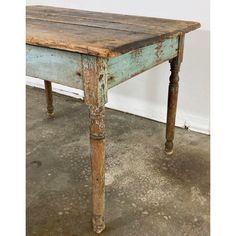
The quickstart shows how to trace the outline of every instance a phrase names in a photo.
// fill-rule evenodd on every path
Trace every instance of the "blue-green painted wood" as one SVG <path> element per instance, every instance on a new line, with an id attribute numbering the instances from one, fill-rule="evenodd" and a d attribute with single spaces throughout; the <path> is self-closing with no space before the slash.
<path id="1" fill-rule="evenodd" d="M 80 74 L 82 74 L 81 70 L 82 66 L 81 58 L 81 54 L 77 53 L 68 52 L 66 51 L 47 48 L 35 46 L 27 45 L 26 48 L 26 74 L 29 76 L 41 79 L 50 81 L 71 87 L 81 89 L 83 89 L 83 83 L 82 78 Z"/>
<path id="2" fill-rule="evenodd" d="M 148 46 L 132 51 L 128 53 L 108 60 L 108 68 L 107 66 L 108 74 L 108 88 L 113 87 L 131 78 L 136 75 L 149 69 L 163 62 L 171 59 L 177 56 L 178 50 L 178 37 L 167 39 L 160 43 Z"/>
<path id="3" fill-rule="evenodd" d="M 107 102 L 107 89 L 108 91 L 107 84 L 107 59 L 102 58 L 100 57 L 96 57 L 88 55 L 83 54 L 81 55 L 82 61 L 82 66 L 83 70 L 82 75 L 84 83 L 85 101 L 86 104 L 89 105 L 100 107 L 106 104 Z"/>
<path id="4" fill-rule="evenodd" d="M 80 89 L 84 89 L 83 73 L 82 58 L 89 57 L 93 57 L 94 64 L 97 60 L 96 57 L 87 55 L 60 50 L 47 48 L 36 46 L 26 45 L 26 74 L 29 76 L 39 78 L 71 87 Z M 107 79 L 107 88 L 111 88 L 131 78 L 136 75 L 149 69 L 167 60 L 169 60 L 177 56 L 178 46 L 178 37 L 170 39 L 167 39 L 163 42 L 135 50 L 117 57 L 108 59 L 104 66 L 106 69 L 104 72 Z"/>

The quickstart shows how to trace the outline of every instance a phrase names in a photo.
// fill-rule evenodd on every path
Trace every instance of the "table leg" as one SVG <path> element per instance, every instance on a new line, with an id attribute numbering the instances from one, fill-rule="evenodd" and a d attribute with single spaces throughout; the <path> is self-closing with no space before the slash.
<path id="1" fill-rule="evenodd" d="M 174 137 L 175 121 L 176 117 L 177 101 L 178 97 L 179 81 L 179 73 L 180 67 L 183 57 L 183 55 L 184 35 L 180 35 L 179 44 L 178 56 L 170 60 L 171 73 L 170 78 L 169 88 L 168 95 L 168 102 L 167 115 L 166 136 L 165 150 L 166 154 L 171 155 L 173 152 L 173 143 Z"/>
<path id="2" fill-rule="evenodd" d="M 90 140 L 91 156 L 92 178 L 92 206 L 93 210 L 92 214 L 93 214 L 92 218 L 93 228 L 96 233 L 101 233 L 105 228 L 104 216 L 105 196 L 105 176 L 104 172 L 105 142 L 105 135 L 104 112 L 104 107 L 90 106 L 89 105 L 90 125 Z"/>
<path id="3" fill-rule="evenodd" d="M 169 155 L 173 153 L 173 149 L 174 131 L 175 126 L 176 110 L 177 106 L 178 90 L 178 80 L 179 82 L 178 69 L 179 71 L 176 61 L 177 61 L 176 58 L 175 58 L 170 61 L 171 67 L 171 73 L 169 86 L 168 99 L 167 119 L 166 133 L 166 137 L 165 150 L 166 154 L 170 154 Z"/>
<path id="4" fill-rule="evenodd" d="M 90 126 L 90 143 L 91 153 L 92 183 L 92 218 L 93 230 L 97 233 L 101 233 L 105 228 L 104 212 L 105 210 L 105 175 L 104 170 L 105 148 L 105 132 L 104 115 L 105 109 L 104 107 L 107 101 L 107 62 L 104 58 L 99 58 L 83 55 L 82 58 L 82 74 L 84 82 L 85 102 L 89 106 Z"/>
<path id="5" fill-rule="evenodd" d="M 46 100 L 47 106 L 47 112 L 48 118 L 54 118 L 54 111 L 53 102 L 52 89 L 51 82 L 49 81 L 44 80 L 46 81 L 44 81 L 45 89 Z"/>

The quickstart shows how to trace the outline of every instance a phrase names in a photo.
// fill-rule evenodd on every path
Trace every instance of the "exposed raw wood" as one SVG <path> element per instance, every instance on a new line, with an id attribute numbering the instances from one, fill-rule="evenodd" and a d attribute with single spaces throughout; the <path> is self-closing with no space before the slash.
<path id="1" fill-rule="evenodd" d="M 166 38 L 170 38 L 175 36 L 182 32 L 185 33 L 200 27 L 200 24 L 195 22 L 172 20 L 156 18 L 132 16 L 84 11 L 69 9 L 44 6 L 27 6 L 27 18 L 26 22 L 27 26 L 27 32 L 26 39 L 28 44 L 60 49 L 105 57 L 114 57 L 142 47 L 157 43 Z"/>
<path id="2" fill-rule="evenodd" d="M 93 228 L 96 233 L 101 233 L 105 228 L 104 209 L 105 211 L 105 173 L 104 169 L 105 153 L 105 137 L 104 110 L 104 106 L 99 107 L 92 105 L 89 106 L 90 126 L 90 156 L 91 160 L 92 178 L 92 202 L 93 214 L 92 218 Z"/>
<path id="3" fill-rule="evenodd" d="M 105 228 L 104 212 L 105 202 L 105 175 L 104 170 L 105 148 L 105 135 L 104 112 L 104 106 L 106 102 L 107 92 L 106 62 L 104 59 L 83 55 L 82 57 L 83 75 L 85 95 L 85 102 L 89 107 L 90 129 L 90 151 L 92 171 L 92 198 L 93 216 L 92 218 L 93 228 L 96 233 L 101 233 Z"/>
<path id="4" fill-rule="evenodd" d="M 160 23 L 158 25 L 156 24 L 157 18 L 148 18 L 148 25 L 147 22 L 147 17 L 141 17 L 143 20 L 142 22 L 139 17 L 135 16 L 128 16 L 113 14 L 105 13 L 107 14 L 101 13 L 96 13 L 96 15 L 88 14 L 92 12 L 76 10 L 75 14 L 71 14 L 71 11 L 67 13 L 63 11 L 56 12 L 58 11 L 48 13 L 42 10 L 33 10 L 29 9 L 27 12 L 27 19 L 36 19 L 67 24 L 86 26 L 91 27 L 95 27 L 105 29 L 113 29 L 123 31 L 127 31 L 137 33 L 146 33 L 151 35 L 155 35 L 156 33 L 160 33 L 161 27 L 165 27 L 165 24 L 169 24 L 170 20 L 159 18 L 158 19 Z M 171 20 L 173 25 L 172 28 L 177 27 L 174 25 L 180 25 L 179 21 Z M 116 16 L 114 19 L 114 15 Z"/>
<path id="5" fill-rule="evenodd" d="M 107 100 L 107 60 L 102 58 L 97 58 L 93 56 L 86 55 L 82 55 L 82 74 L 84 86 L 85 98 L 85 103 L 88 105 L 93 105 L 99 107 L 100 107 L 106 104 Z"/>

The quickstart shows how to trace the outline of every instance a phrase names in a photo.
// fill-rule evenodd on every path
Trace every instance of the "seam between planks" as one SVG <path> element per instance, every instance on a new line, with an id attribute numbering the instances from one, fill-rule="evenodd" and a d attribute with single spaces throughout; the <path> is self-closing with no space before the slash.
<path id="1" fill-rule="evenodd" d="M 137 31 L 134 31 L 122 29 L 113 28 L 100 26 L 90 25 L 86 24 L 76 23 L 61 21 L 52 20 L 36 18 L 32 17 L 27 17 L 27 19 L 42 21 L 52 22 L 55 23 L 71 25 L 78 25 L 92 28 L 96 28 L 107 29 L 118 31 L 126 32 L 137 33 Z M 151 36 L 156 34 L 145 33 L 147 32 L 140 32 L 142 31 L 138 32 L 139 34 L 148 35 L 146 36 L 150 35 Z M 115 21 L 114 23 L 116 23 Z M 131 23 L 130 25 L 132 25 Z"/>
<path id="2" fill-rule="evenodd" d="M 81 19 L 93 20 L 96 21 L 112 23 L 117 24 L 121 24 L 129 26 L 131 26 L 150 27 L 152 25 L 142 24 L 130 23 L 124 22 L 121 20 L 113 21 L 110 19 L 104 19 L 100 20 L 98 16 L 93 15 L 93 19 L 88 16 L 84 16 L 67 14 L 63 13 L 64 14 L 60 14 L 61 12 L 56 13 L 54 12 L 48 12 L 46 13 L 42 11 L 42 9 L 37 10 L 33 9 L 28 9 L 29 14 L 33 14 L 36 13 L 44 15 L 49 14 L 52 16 L 57 16 L 64 17 L 62 16 L 69 17 L 77 17 Z M 105 14 L 114 15 L 128 17 L 133 17 L 137 18 L 140 17 L 144 19 L 159 20 L 166 20 L 172 22 L 179 23 L 177 22 L 190 23 L 194 24 L 196 25 L 187 26 L 184 28 L 185 33 L 188 31 L 199 28 L 200 26 L 198 22 L 190 21 L 178 20 L 162 18 L 149 17 L 145 16 L 127 15 L 125 15 L 114 13 L 97 12 L 82 10 L 77 9 L 61 8 L 55 8 L 58 9 L 63 9 L 71 11 L 76 13 L 81 12 L 86 13 L 84 12 L 91 13 Z M 148 28 L 151 30 L 156 30 L 153 28 Z M 136 31 L 127 31 L 130 32 L 138 32 Z M 36 17 L 33 19 L 37 19 L 41 19 Z M 55 7 L 51 7 L 53 11 L 53 9 Z M 139 31 L 142 33 L 147 33 Z"/>

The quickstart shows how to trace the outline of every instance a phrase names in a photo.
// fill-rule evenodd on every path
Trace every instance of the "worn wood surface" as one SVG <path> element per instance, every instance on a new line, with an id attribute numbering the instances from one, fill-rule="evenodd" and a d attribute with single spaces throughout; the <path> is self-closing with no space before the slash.
<path id="1" fill-rule="evenodd" d="M 104 170 L 105 148 L 105 137 L 104 110 L 104 106 L 106 102 L 107 98 L 107 81 L 106 64 L 106 60 L 100 58 L 96 58 L 91 56 L 83 55 L 82 58 L 83 75 L 85 96 L 85 102 L 89 107 L 90 129 L 90 151 L 92 171 L 92 196 L 93 216 L 92 218 L 93 228 L 96 233 L 101 233 L 105 228 L 104 212 L 105 204 L 105 175 Z"/>
<path id="2" fill-rule="evenodd" d="M 85 103 L 88 105 L 95 105 L 99 107 L 105 105 L 107 101 L 107 60 L 105 59 L 86 55 L 82 55 L 82 75 L 84 87 L 85 97 Z"/>
<path id="3" fill-rule="evenodd" d="M 71 87 L 81 89 L 83 88 L 83 83 L 81 75 L 81 69 L 82 65 L 81 60 L 81 55 L 78 53 L 74 53 L 60 50 L 50 49 L 42 47 L 27 45 L 26 50 L 26 75 L 29 76 L 57 83 Z"/>
<path id="4" fill-rule="evenodd" d="M 112 57 L 120 55 L 136 49 L 160 42 L 164 39 L 173 37 L 182 32 L 185 33 L 200 27 L 200 24 L 196 22 L 164 19 L 124 15 L 104 13 L 77 10 L 44 6 L 27 6 L 26 15 L 26 40 L 27 44 L 60 49 L 92 55 L 104 57 Z"/>
<path id="5" fill-rule="evenodd" d="M 170 78 L 168 94 L 167 118 L 166 131 L 166 137 L 165 150 L 166 154 L 170 154 L 169 155 L 173 153 L 173 146 L 174 134 L 175 124 L 177 105 L 178 96 L 179 84 L 179 74 L 180 66 L 182 62 L 183 58 L 184 42 L 184 35 L 179 36 L 179 42 L 178 55 L 174 58 L 170 60 L 171 73 Z"/>
<path id="6" fill-rule="evenodd" d="M 105 171 L 104 167 L 105 155 L 105 135 L 104 110 L 104 106 L 99 107 L 92 105 L 89 106 L 90 126 L 90 149 L 92 176 L 92 209 L 93 207 L 92 218 L 93 228 L 96 233 L 101 233 L 105 228 L 105 221 L 104 217 L 105 205 Z"/>

